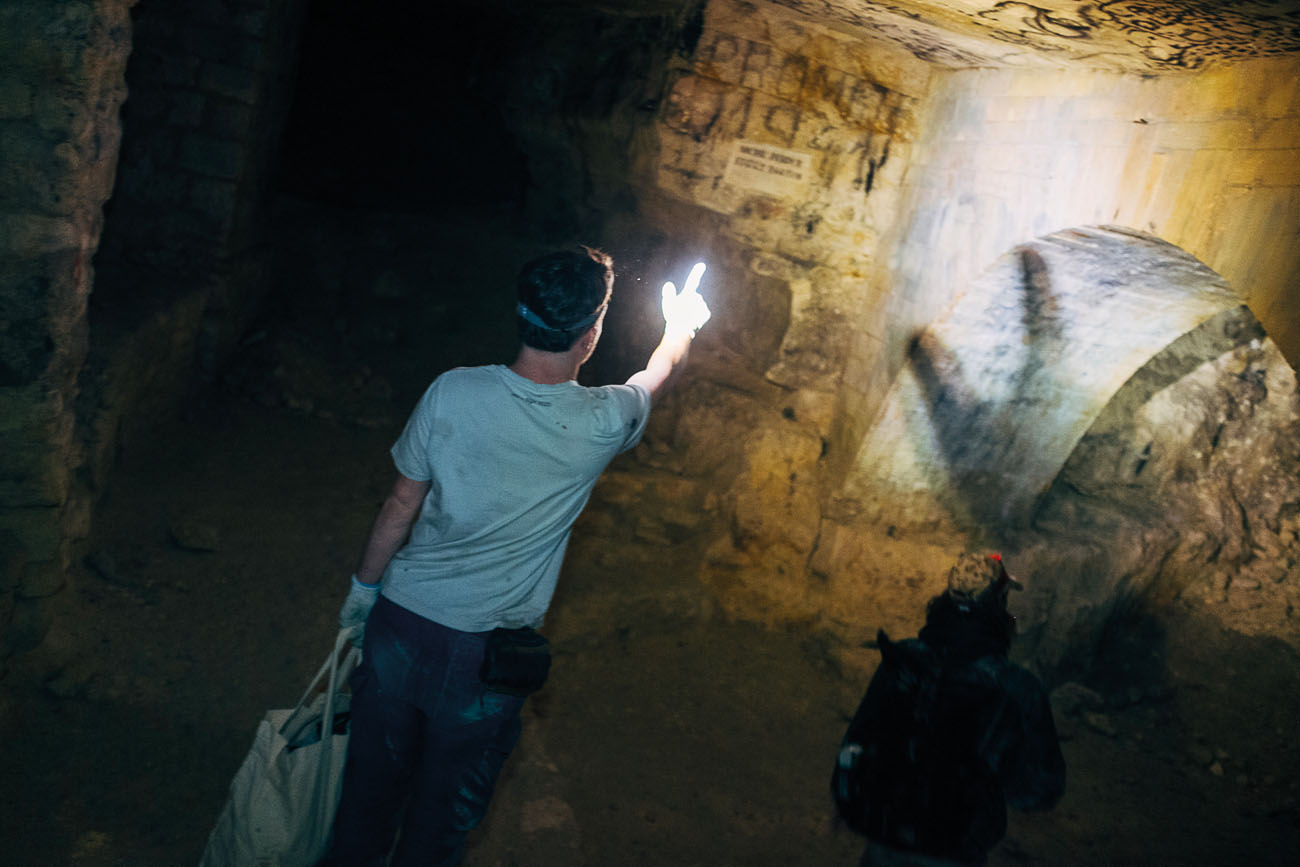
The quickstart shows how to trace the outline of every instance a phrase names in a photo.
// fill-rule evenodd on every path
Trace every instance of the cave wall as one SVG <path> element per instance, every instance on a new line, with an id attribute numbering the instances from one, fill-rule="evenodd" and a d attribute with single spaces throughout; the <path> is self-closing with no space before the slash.
<path id="1" fill-rule="evenodd" d="M 1221 277 L 1184 251 L 1141 232 L 1094 228 L 1052 233 L 1007 253 L 911 342 L 907 359 L 841 493 L 854 506 L 849 519 L 823 523 L 822 546 L 834 608 L 884 614 L 901 609 L 916 612 L 941 585 L 951 555 L 969 544 L 1001 549 L 1029 589 L 1012 600 L 1023 634 L 1016 648 L 1047 675 L 1080 675 L 1112 624 L 1161 610 L 1173 602 L 1201 607 L 1233 629 L 1300 644 L 1300 620 L 1294 614 L 1300 552 L 1293 526 L 1300 504 L 1300 402 L 1293 370 L 1253 315 Z M 935 559 L 936 540 L 950 549 Z"/>
<path id="2" fill-rule="evenodd" d="M 180 6 L 143 0 L 133 11 L 134 38 L 126 75 L 130 94 L 122 109 L 123 142 L 116 189 L 107 207 L 103 241 L 96 257 L 98 274 L 90 311 L 91 356 L 82 383 L 80 414 L 87 444 L 87 476 L 98 490 L 118 452 L 142 436 L 180 401 L 195 379 L 213 374 L 256 314 L 270 286 L 270 238 L 267 233 L 273 172 L 292 88 L 297 36 L 305 0 L 233 0 Z"/>
<path id="3" fill-rule="evenodd" d="M 1008 428 L 1023 448 L 1035 449 L 1038 435 L 1059 439 L 1035 454 L 1041 471 L 1020 477 L 1011 448 L 997 454 L 1018 489 L 1011 512 L 1023 524 L 1086 428 L 1129 375 L 1183 332 L 1246 300 L 1284 351 L 1294 353 L 1293 318 L 1285 314 L 1299 265 L 1289 233 L 1266 227 L 1295 225 L 1296 60 L 1287 56 L 1242 61 L 1230 67 L 1147 57 L 1165 74 L 1084 68 L 1056 69 L 1036 58 L 1033 69 L 961 70 L 962 57 L 938 49 L 957 42 L 878 42 L 868 22 L 789 14 L 807 5 L 717 1 L 665 13 L 654 27 L 663 52 L 635 81 L 609 85 L 615 112 L 577 111 L 565 94 L 592 92 L 562 75 L 535 77 L 513 121 L 533 167 L 553 185 L 547 196 L 583 207 L 596 235 L 613 248 L 640 252 L 626 237 L 656 229 L 650 244 L 702 251 L 712 262 L 705 289 L 716 317 L 702 333 L 682 388 L 659 408 L 637 460 L 664 475 L 657 480 L 612 481 L 596 494 L 619 506 L 660 488 L 694 518 L 634 516 L 646 545 L 690 538 L 701 547 L 699 578 L 734 616 L 822 624 L 854 641 L 880 626 L 910 630 L 953 556 L 973 539 L 969 495 L 956 476 L 938 451 L 917 458 L 901 488 L 863 468 L 892 461 L 914 430 L 882 416 L 916 339 L 1009 250 L 1063 227 L 1111 224 L 1171 241 L 1186 251 L 1172 257 L 1194 270 L 1203 259 L 1226 277 L 1198 305 L 1196 284 L 1167 283 L 1149 339 L 1124 341 L 1113 321 L 1098 320 L 1090 353 L 1119 340 L 1122 358 L 1091 386 L 1069 381 L 1081 358 L 1053 359 L 1043 343 L 1036 345 L 1039 407 L 1071 423 Z M 1082 313 L 1114 284 L 1104 262 L 1071 286 L 1052 275 Z M 1013 352 L 972 376 L 992 378 L 991 390 L 1015 392 L 1022 353 Z M 769 316 L 784 316 L 779 333 L 728 331 L 728 316 L 748 317 L 758 297 Z M 1010 331 L 1027 327 L 1021 306 L 1032 277 L 1013 282 Z M 891 498 L 902 492 L 929 505 L 913 514 Z M 1010 333 L 994 322 L 984 337 L 991 348 Z M 635 332 L 614 322 L 608 343 Z M 633 266 L 638 279 L 672 276 Z M 893 444 L 870 458 L 869 442 Z"/>
<path id="4" fill-rule="evenodd" d="M 998 0 L 768 0 L 773 3 L 828 23 L 835 22 L 880 34 L 930 62 L 952 68 L 973 68 L 1104 69 L 1163 74 L 1198 70 L 1226 62 L 1292 53 L 1300 47 L 1300 34 L 1293 25 L 1300 17 L 1295 0 L 1255 0 L 1249 3 L 1215 2 L 1188 3 L 1177 0 L 1040 0 L 1034 3 Z"/>
<path id="5" fill-rule="evenodd" d="M 258 210 L 265 197 L 276 139 L 274 133 L 290 94 L 281 81 L 293 73 L 294 35 L 288 24 L 297 25 L 302 0 L 242 0 L 176 5 L 143 0 L 133 9 L 134 30 L 132 51 L 126 74 L 131 93 L 121 112 L 125 132 L 116 187 L 99 259 L 133 278 L 142 274 L 192 275 L 213 272 L 259 242 Z M 123 278 L 113 273 L 100 274 L 113 301 L 130 301 L 130 288 L 117 285 Z"/>
<path id="6" fill-rule="evenodd" d="M 995 487 L 999 467 L 1015 465 L 1013 452 L 963 470 L 931 440 L 934 428 L 903 421 L 910 412 L 929 413 L 922 389 L 903 401 L 898 392 L 928 367 L 932 385 L 945 370 L 948 335 L 933 330 L 956 310 L 984 308 L 983 338 L 965 337 L 977 356 L 1008 346 L 1005 356 L 960 377 L 980 386 L 948 395 L 986 409 L 1013 392 L 1016 410 L 1047 409 L 1015 424 L 978 431 L 1021 446 L 1022 464 L 1011 473 L 1023 495 L 990 536 L 1005 539 L 1025 527 L 1026 508 L 1045 491 L 1053 471 L 1022 474 L 1051 456 L 1058 466 L 1066 454 L 1046 441 L 1064 412 L 1084 425 L 1124 383 L 1122 355 L 1155 356 L 1180 333 L 1176 326 L 1162 336 L 1134 334 L 1122 349 L 1096 350 L 1093 361 L 1050 352 L 1038 374 L 1057 368 L 1059 385 L 1023 405 L 1018 385 L 997 370 L 1043 341 L 1004 333 L 1026 325 L 1025 308 L 998 304 L 985 292 L 991 262 L 1034 238 L 1070 225 L 1114 225 L 1158 236 L 1183 248 L 1174 260 L 1208 264 L 1262 323 L 1280 357 L 1294 361 L 1300 347 L 1294 310 L 1300 250 L 1290 239 L 1300 221 L 1297 65 L 1294 57 L 1250 60 L 1193 74 L 1152 77 L 1112 71 L 972 70 L 941 73 L 926 107 L 906 184 L 903 238 L 894 254 L 884 340 L 864 335 L 852 348 L 833 437 L 834 485 L 815 562 L 839 583 L 863 583 L 850 599 L 872 600 L 879 588 L 852 577 L 857 572 L 880 573 L 869 553 L 901 547 L 881 534 L 888 527 L 921 529 L 946 542 L 945 559 L 965 540 L 988 539 L 999 515 L 969 513 L 1007 504 L 1007 491 Z M 1155 580 L 1142 569 L 1175 548 L 1160 532 L 1139 543 L 1148 516 L 1123 509 L 1127 531 L 1083 545 L 1044 542 L 1044 549 L 1070 553 L 1042 566 L 1081 582 L 1069 613 L 1032 599 L 1024 602 L 1041 631 L 1051 609 L 1056 634 L 1023 645 L 1041 647 L 1044 663 L 1082 652 L 1100 633 L 1102 622 Z M 1070 274 L 1022 275 L 1024 300 L 1045 285 L 1045 300 L 1058 305 L 1057 292 L 1078 279 L 1082 302 L 1116 306 L 1114 319 L 1080 308 L 1067 330 L 1090 320 L 1119 334 L 1175 316 L 1192 330 L 1214 309 L 1194 313 L 1197 279 L 1171 284 L 1165 309 L 1123 313 L 1133 299 L 1115 298 L 1114 289 L 1135 277 L 1122 256 Z M 941 584 L 942 561 L 915 571 L 916 580 L 931 590 Z M 1115 380 L 1086 400 L 1080 398 L 1108 371 Z M 1202 533 L 1188 508 L 1180 532 Z M 911 506 L 947 502 L 922 519 Z M 1191 556 L 1182 572 L 1204 571 L 1204 563 Z M 870 519 L 878 523 L 846 532 L 843 528 Z M 920 549 L 907 559 L 922 562 L 931 555 Z M 1290 453 L 1284 448 L 1274 459 L 1284 465 Z M 1186 575 L 1165 585 L 1202 579 Z M 1166 529 L 1178 521 L 1152 520 Z M 1280 633 L 1295 624 L 1276 621 Z"/>
<path id="7" fill-rule="evenodd" d="M 672 439 L 688 456 L 682 468 L 709 452 L 699 441 L 727 436 L 743 456 L 728 466 L 714 460 L 719 525 L 700 572 L 733 612 L 763 619 L 811 619 L 848 634 L 867 618 L 901 629 L 912 625 L 891 613 L 934 592 L 953 553 L 972 541 L 971 505 L 978 527 L 1022 525 L 1084 431 L 1128 377 L 1171 341 L 1227 308 L 1246 302 L 1287 357 L 1300 355 L 1294 308 L 1300 248 L 1290 240 L 1299 218 L 1296 59 L 1288 55 L 1189 72 L 1175 62 L 1162 77 L 1115 70 L 915 68 L 894 44 L 877 46 L 864 32 L 772 13 L 765 5 L 715 2 L 708 5 L 698 46 L 686 64 L 672 70 L 658 132 L 656 190 L 727 216 L 720 234 L 752 252 L 746 270 L 776 277 L 790 294 L 790 319 L 774 363 L 758 372 L 776 391 L 751 387 L 745 399 L 698 381 Z M 1060 228 L 1101 224 L 1127 227 L 1173 242 L 1188 274 L 1203 260 L 1227 280 L 1197 302 L 1200 278 L 1165 283 L 1164 298 L 1092 321 L 1101 344 L 1065 329 L 1046 335 L 1015 303 L 980 313 L 1011 318 L 1011 330 L 1039 330 L 1026 348 L 1024 335 L 974 378 L 976 401 L 1004 391 L 1023 413 L 960 434 L 992 441 L 963 454 L 968 467 L 955 473 L 947 455 L 932 450 L 909 465 L 916 431 L 879 415 L 909 357 L 910 342 L 974 285 L 1008 249 Z M 1112 287 L 1132 274 L 1108 274 L 1105 261 L 1068 280 L 1054 273 L 1039 304 L 1078 305 L 1080 314 L 1107 299 L 1127 309 Z M 982 473 L 1005 483 L 989 504 L 972 497 L 967 482 Z M 1009 338 L 1005 323 L 985 321 L 982 342 L 989 353 Z M 907 512 L 915 496 L 948 504 L 924 518 Z M 864 471 L 864 462 L 909 477 L 899 486 Z M 803 174 L 755 180 L 781 159 Z M 1075 375 L 1092 357 L 1106 359 L 1087 383 Z M 700 378 L 724 384 L 728 375 L 702 365 Z M 1018 300 L 1033 287 L 1042 274 L 1017 282 Z M 1028 382 L 1016 379 L 1028 348 Z M 866 454 L 870 443 L 885 440 L 892 446 Z"/>
<path id="8" fill-rule="evenodd" d="M 1220 277 L 1184 251 L 1151 236 L 1119 230 L 1094 228 L 1068 230 L 1039 238 L 1003 255 L 909 342 L 906 363 L 884 400 L 885 407 L 862 445 L 839 494 L 863 502 L 862 516 L 904 527 L 945 527 L 996 544 L 1029 524 L 1042 497 L 1085 434 L 1121 388 L 1167 346 L 1221 313 L 1241 307 L 1241 300 Z"/>
<path id="9" fill-rule="evenodd" d="M 892 546 L 904 523 L 877 522 L 882 538 L 857 532 L 862 521 L 884 517 L 862 457 L 898 380 L 912 344 L 1004 252 L 1061 226 L 1117 224 L 1168 239 L 1216 268 L 1256 312 L 1285 355 L 1296 358 L 1300 331 L 1287 310 L 1296 289 L 1298 63 L 1291 54 L 1219 67 L 1148 57 L 1165 76 L 1076 68 L 978 70 L 955 69 L 984 55 L 933 28 L 899 32 L 874 15 L 855 19 L 846 4 L 668 0 L 631 4 L 486 4 L 463 94 L 430 96 L 431 118 L 442 100 L 471 101 L 519 145 L 501 150 L 504 178 L 523 174 L 528 225 L 554 240 L 590 239 L 612 250 L 619 264 L 619 295 L 594 372 L 607 380 L 627 375 L 654 342 L 657 285 L 703 257 L 712 265 L 704 288 L 716 315 L 699 339 L 683 386 L 659 407 L 635 460 L 649 475 L 603 486 L 607 503 L 655 493 L 675 508 L 637 518 L 640 543 L 699 545 L 699 578 L 731 614 L 770 622 L 813 621 L 847 633 L 887 615 L 862 595 L 910 588 L 889 605 L 927 592 L 966 536 L 932 521 L 904 547 Z M 24 448 L 5 450 L 6 580 L 0 616 L 17 623 L 24 601 L 52 593 L 114 455 L 137 436 L 129 421 L 174 404 L 194 372 L 215 370 L 267 291 L 263 199 L 287 100 L 302 0 L 222 0 L 178 7 L 141 0 L 132 47 L 125 3 L 77 4 L 43 17 L 23 4 L 3 4 L 17 69 L 0 89 L 9 184 L 3 355 L 5 423 Z M 112 186 L 123 79 L 129 84 L 120 172 L 100 245 L 100 211 Z M 927 467 L 928 495 L 957 494 L 952 479 Z M 8 645 L 28 644 L 40 628 L 5 629 Z M 85 314 L 97 244 L 95 292 Z"/>
<path id="10" fill-rule="evenodd" d="M 751 252 L 749 272 L 777 277 L 790 288 L 791 318 L 775 362 L 763 374 L 783 387 L 829 392 L 837 390 L 849 348 L 862 329 L 872 330 L 885 299 L 872 275 L 881 269 L 894 240 L 903 181 L 924 100 L 932 83 L 933 69 L 895 45 L 845 33 L 762 6 L 725 0 L 709 3 L 700 38 L 690 59 L 671 71 L 658 127 L 654 182 L 659 191 L 727 216 L 725 233 Z"/>
<path id="11" fill-rule="evenodd" d="M 885 342 L 863 339 L 856 343 L 846 382 L 843 442 L 856 444 L 879 408 L 880 381 L 891 381 L 902 363 L 905 341 L 963 291 L 1003 252 L 1028 239 L 1071 226 L 1114 224 L 1153 234 L 1188 251 L 1224 277 L 1255 313 L 1292 364 L 1300 358 L 1300 321 L 1292 313 L 1299 302 L 1300 246 L 1293 242 L 1300 216 L 1300 58 L 1286 57 L 1242 61 L 1193 74 L 1154 76 L 1087 70 L 960 70 L 945 74 L 925 108 L 922 137 L 908 174 L 908 200 L 900 218 L 907 224 L 890 279 L 893 286 Z"/>
<path id="12" fill-rule="evenodd" d="M 1202 613 L 1236 633 L 1269 638 L 1300 649 L 1300 398 L 1295 370 L 1246 307 L 1225 310 L 1167 346 L 1122 387 L 1084 435 L 1042 499 L 1031 526 L 1011 544 L 1011 559 L 1031 577 L 1017 608 L 1021 630 L 1017 651 L 1033 658 L 1040 670 L 1067 677 L 1080 674 L 1114 630 L 1176 605 Z"/>
<path id="13" fill-rule="evenodd" d="M 119 140 L 118 110 L 125 96 L 124 71 L 130 46 L 129 1 L 119 0 L 72 3 L 15 1 L 0 3 L 0 54 L 6 59 L 0 78 L 0 144 L 4 166 L 0 174 L 0 403 L 0 661 L 39 642 L 48 620 L 47 602 L 63 585 L 69 550 L 68 537 L 86 526 L 86 509 L 71 496 L 80 450 L 75 428 L 77 378 L 87 352 L 86 306 L 94 279 L 92 260 L 102 229 L 102 206 L 112 192 Z"/>
<path id="14" fill-rule="evenodd" d="M 835 615 L 824 572 L 814 564 L 827 516 L 837 397 L 852 347 L 865 334 L 880 334 L 889 294 L 883 275 L 896 241 L 906 174 L 924 103 L 933 84 L 934 69 L 899 47 L 749 3 L 713 2 L 708 5 L 699 42 L 689 62 L 671 71 L 658 127 L 653 181 L 659 193 L 726 216 L 721 234 L 743 251 L 724 279 L 737 287 L 720 295 L 716 316 L 725 322 L 735 296 L 742 297 L 760 277 L 776 281 L 788 300 L 788 321 L 771 360 L 749 368 L 749 380 L 728 368 L 734 358 L 719 352 L 693 362 L 699 375 L 684 388 L 669 440 L 682 454 L 682 470 L 713 469 L 705 484 L 714 500 L 712 536 L 703 553 L 699 575 L 731 614 L 767 622 L 822 622 Z M 699 342 L 706 353 L 715 346 L 707 332 Z"/>
<path id="15" fill-rule="evenodd" d="M 87 534 L 95 501 L 120 449 L 173 410 L 199 371 L 214 369 L 254 313 L 266 285 L 261 217 L 293 60 L 292 39 L 299 0 L 235 0 L 181 5 L 145 2 L 7 3 L 0 5 L 5 72 L 0 81 L 0 147 L 4 152 L 0 352 L 0 555 L 0 660 L 40 643 L 65 580 L 74 542 Z"/>

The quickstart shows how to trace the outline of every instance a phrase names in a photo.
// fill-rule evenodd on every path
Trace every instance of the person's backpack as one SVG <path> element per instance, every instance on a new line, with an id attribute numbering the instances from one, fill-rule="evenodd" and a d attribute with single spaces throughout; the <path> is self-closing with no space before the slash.
<path id="1" fill-rule="evenodd" d="M 870 691 L 850 726 L 831 784 L 839 814 L 851 828 L 886 846 L 959 860 L 979 860 L 1003 837 L 1006 827 L 1006 804 L 996 774 L 981 754 L 1002 717 L 1003 697 L 989 670 L 967 661 L 950 661 L 920 641 L 891 642 L 882 630 L 878 638 L 882 659 L 880 688 Z"/>

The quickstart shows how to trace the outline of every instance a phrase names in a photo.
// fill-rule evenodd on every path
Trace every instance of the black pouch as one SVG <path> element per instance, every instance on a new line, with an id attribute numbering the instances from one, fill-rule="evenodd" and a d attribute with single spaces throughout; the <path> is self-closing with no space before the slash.
<path id="1" fill-rule="evenodd" d="M 530 627 L 508 629 L 499 627 L 493 630 L 488 637 L 480 675 L 482 681 L 490 690 L 517 696 L 526 696 L 540 689 L 547 679 L 551 662 L 549 643 L 545 637 Z"/>

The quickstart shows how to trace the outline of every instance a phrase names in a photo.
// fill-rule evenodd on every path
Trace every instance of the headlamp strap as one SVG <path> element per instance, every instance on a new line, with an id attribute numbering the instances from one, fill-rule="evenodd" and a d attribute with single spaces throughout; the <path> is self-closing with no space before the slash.
<path id="1" fill-rule="evenodd" d="M 517 314 L 530 324 L 547 331 L 557 333 L 575 332 L 584 330 L 594 324 L 603 310 L 603 305 L 586 318 L 567 327 L 556 327 L 548 324 L 526 305 L 522 302 L 517 302 L 516 308 Z"/>

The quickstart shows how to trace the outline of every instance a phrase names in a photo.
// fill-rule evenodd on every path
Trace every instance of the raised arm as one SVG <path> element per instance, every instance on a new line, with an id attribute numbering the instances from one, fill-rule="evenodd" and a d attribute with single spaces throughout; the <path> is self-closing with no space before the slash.
<path id="1" fill-rule="evenodd" d="M 665 330 L 662 339 L 651 355 L 644 369 L 634 374 L 627 380 L 628 384 L 641 385 L 649 390 L 652 400 L 666 388 L 685 362 L 693 336 L 692 332 Z"/>
<path id="2" fill-rule="evenodd" d="M 680 294 L 672 282 L 665 283 L 662 292 L 662 308 L 665 324 L 664 336 L 651 355 L 644 369 L 634 374 L 627 380 L 628 384 L 641 385 L 649 390 L 652 399 L 667 387 L 684 364 L 695 333 L 711 316 L 709 308 L 697 290 L 706 266 L 698 262 L 692 269 Z"/>

